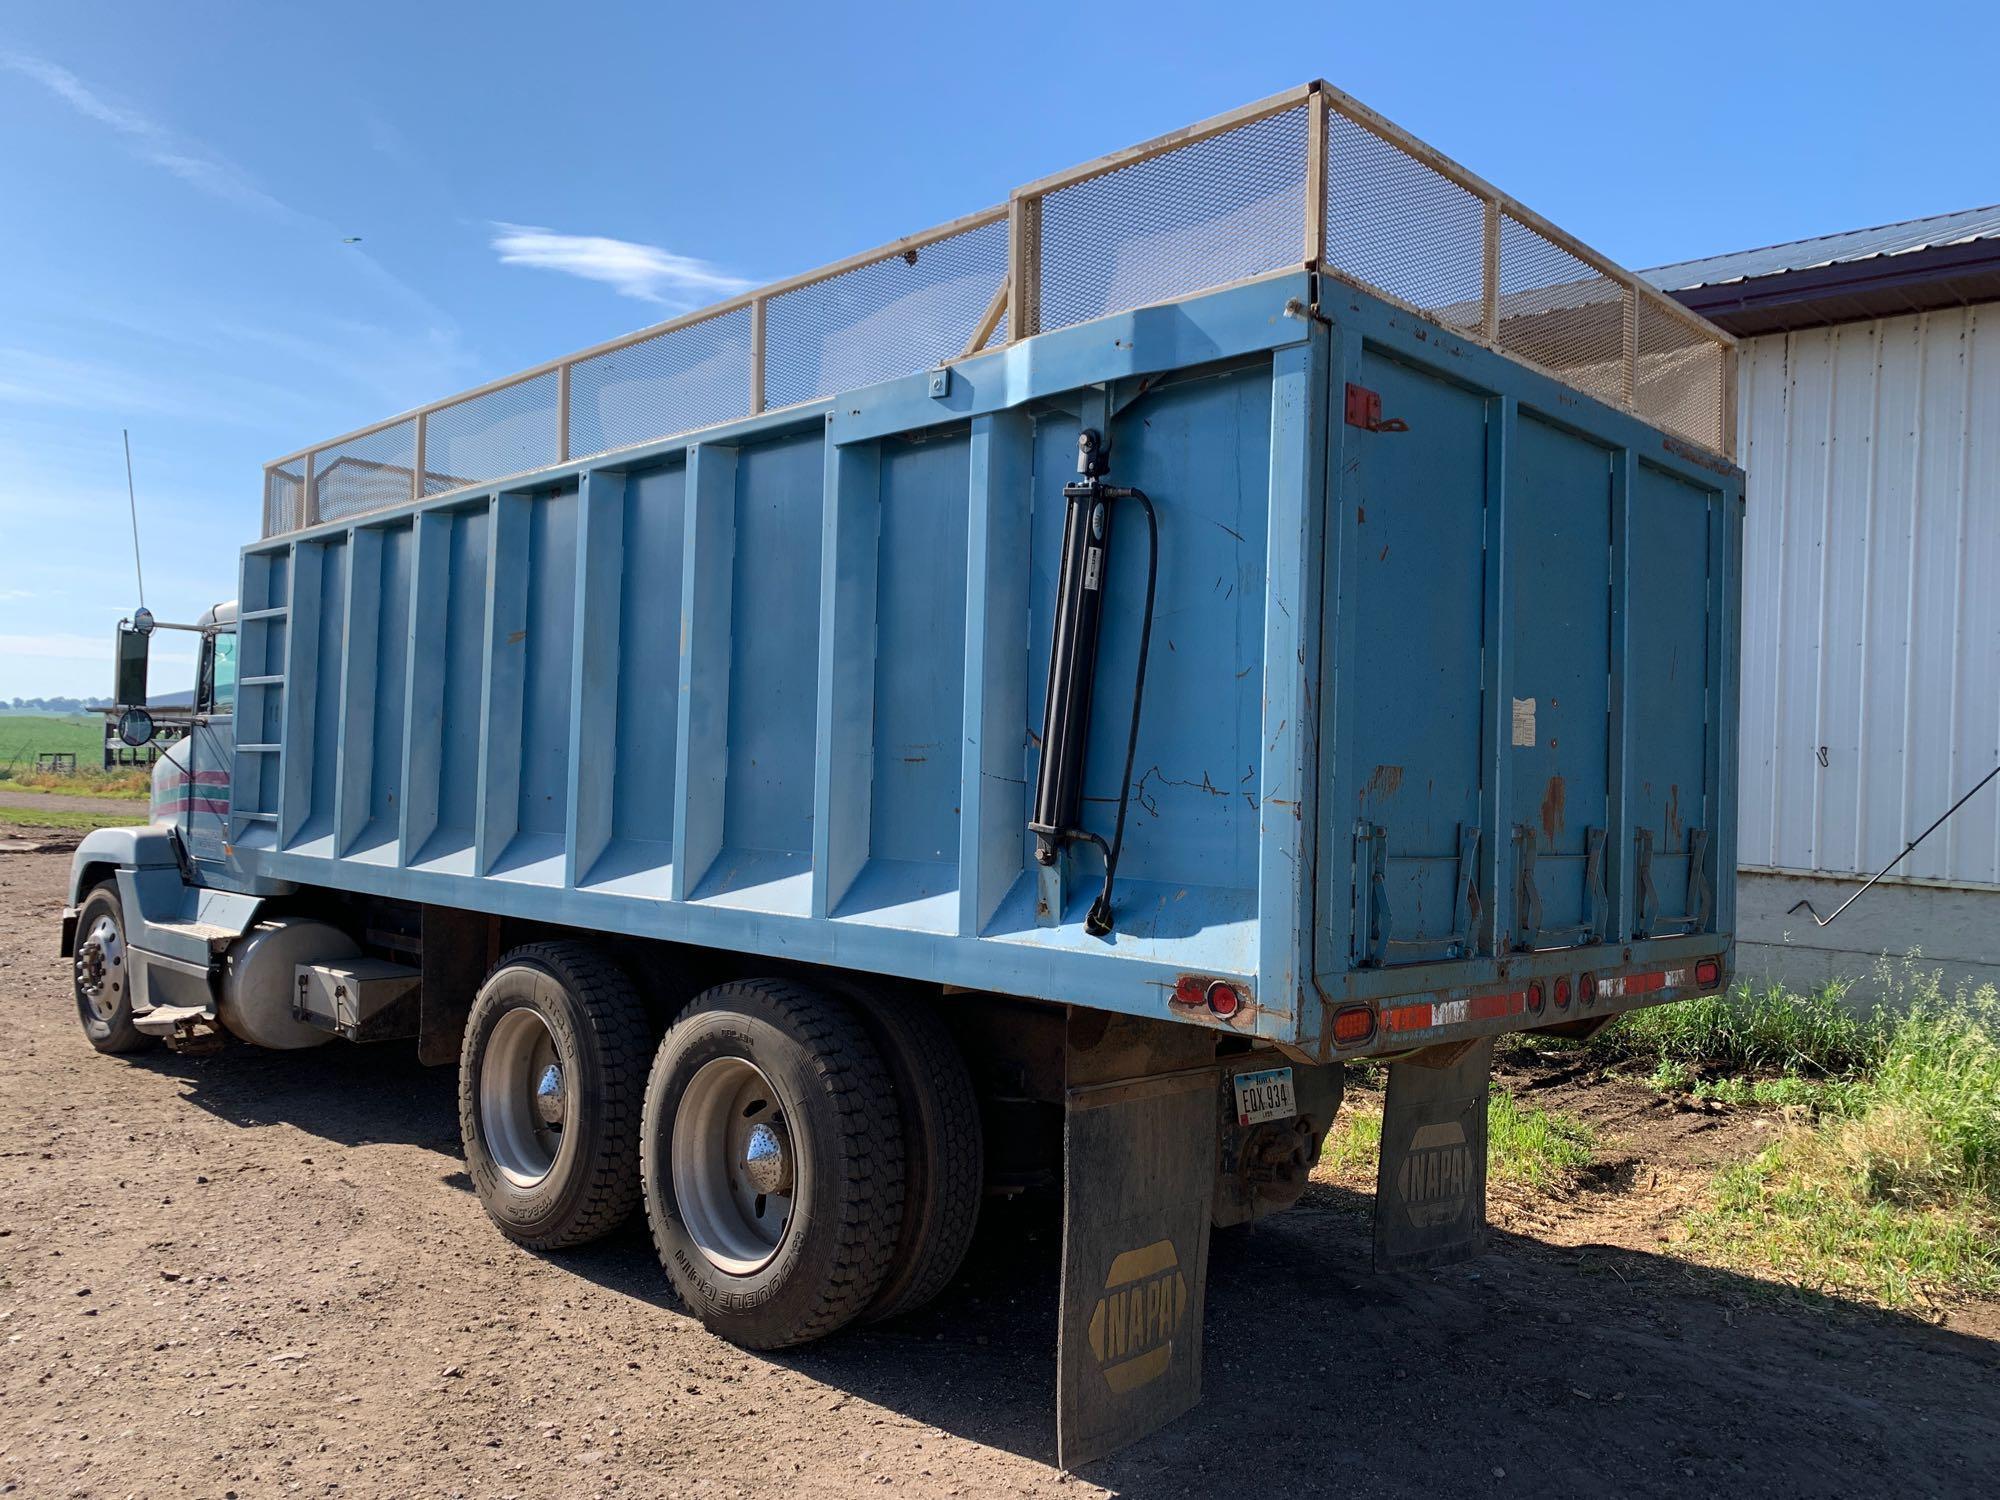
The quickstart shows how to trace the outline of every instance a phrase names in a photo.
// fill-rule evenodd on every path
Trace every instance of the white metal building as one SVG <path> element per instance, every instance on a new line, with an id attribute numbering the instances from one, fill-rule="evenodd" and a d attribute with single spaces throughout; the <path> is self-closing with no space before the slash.
<path id="1" fill-rule="evenodd" d="M 1822 914 L 1889 860 L 2000 761 L 2000 206 L 1673 265 L 1647 273 L 1661 288 L 1741 337 L 1738 455 L 1748 473 L 1742 688 L 1739 933 L 1742 972 L 1797 983 L 1871 974 L 1880 955 L 1918 952 L 1954 980 L 2000 981 L 2000 781 L 1987 787 L 1916 851 L 1897 873 L 1824 931 L 1789 906 L 1808 895 Z"/>

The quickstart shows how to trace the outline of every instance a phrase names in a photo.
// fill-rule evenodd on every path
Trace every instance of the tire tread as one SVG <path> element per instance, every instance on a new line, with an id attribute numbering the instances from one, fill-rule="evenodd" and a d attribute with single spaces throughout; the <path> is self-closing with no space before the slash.
<path id="1" fill-rule="evenodd" d="M 810 985 L 780 978 L 724 982 L 696 997 L 676 1017 L 654 1063 L 655 1071 L 667 1067 L 676 1027 L 702 1013 L 738 1011 L 745 1004 L 767 1007 L 774 1022 L 804 1048 L 840 1124 L 833 1136 L 841 1179 L 834 1260 L 814 1309 L 782 1335 L 737 1340 L 760 1350 L 789 1347 L 825 1337 L 863 1314 L 886 1278 L 897 1246 L 903 1206 L 903 1147 L 901 1126 L 888 1071 L 863 1026 L 842 999 Z M 672 1275 L 671 1247 L 658 1207 L 649 1193 L 645 1202 L 649 1226 L 662 1262 Z M 648 1121 L 647 1144 L 664 1139 L 661 1121 Z"/>
<path id="2" fill-rule="evenodd" d="M 602 1237 L 631 1217 L 641 1195 L 638 1168 L 641 1112 L 652 1033 L 644 1002 L 622 967 L 584 942 L 557 940 L 523 944 L 504 955 L 493 971 L 526 962 L 545 969 L 574 996 L 583 1026 L 600 1060 L 599 1135 L 579 1207 L 560 1228 L 540 1235 L 522 1236 L 495 1218 L 504 1232 L 527 1248 L 540 1251 L 574 1247 Z M 472 1141 L 478 1094 L 469 1074 L 474 1028 L 469 1024 L 460 1072 L 459 1107 L 462 1136 Z"/>

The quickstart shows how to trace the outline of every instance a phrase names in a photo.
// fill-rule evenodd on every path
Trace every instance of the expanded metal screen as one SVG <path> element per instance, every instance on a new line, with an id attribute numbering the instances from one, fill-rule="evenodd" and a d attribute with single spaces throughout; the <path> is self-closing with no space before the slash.
<path id="1" fill-rule="evenodd" d="M 1450 327 L 1477 333 L 1483 318 L 1485 204 L 1478 196 L 1396 145 L 1329 108 L 1326 127 L 1327 175 L 1325 192 L 1323 261 L 1329 268 L 1392 297 Z"/>
<path id="2" fill-rule="evenodd" d="M 264 535 L 270 536 L 690 433 L 923 370 L 988 348 L 1287 269 L 1314 269 L 1342 278 L 1675 434 L 1727 455 L 1733 448 L 1734 340 L 1327 84 L 1314 83 L 1017 190 L 1005 205 L 774 285 L 277 462 L 266 469 Z"/>
<path id="3" fill-rule="evenodd" d="M 899 376 L 953 359 L 966 350 L 981 318 L 1003 286 L 1009 265 L 1005 218 L 997 216 L 986 224 L 773 296 L 767 302 L 765 320 L 765 403 L 781 408 Z"/>
<path id="4" fill-rule="evenodd" d="M 1308 111 L 1304 104 L 1057 189 L 1040 200 L 1039 329 L 1046 331 L 1173 299 L 1296 265 L 1303 262 Z"/>
<path id="5" fill-rule="evenodd" d="M 488 481 L 522 474 L 560 462 L 560 375 L 555 370 L 434 411 L 427 416 L 424 458 L 424 494 L 433 495 Z"/>
<path id="6" fill-rule="evenodd" d="M 312 456 L 312 503 L 314 516 L 320 520 L 346 519 L 406 502 L 411 498 L 416 459 L 416 421 L 409 419 L 316 451 Z"/>
<path id="7" fill-rule="evenodd" d="M 751 409 L 752 316 L 749 308 L 740 308 L 581 360 L 572 365 L 569 384 L 569 456 L 590 456 L 747 416 Z"/>

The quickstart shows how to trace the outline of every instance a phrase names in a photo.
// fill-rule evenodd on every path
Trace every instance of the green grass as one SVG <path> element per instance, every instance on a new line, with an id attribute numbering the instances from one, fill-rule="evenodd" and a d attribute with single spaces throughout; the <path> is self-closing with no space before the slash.
<path id="1" fill-rule="evenodd" d="M 37 829 L 57 829 L 90 830 L 103 827 L 143 824 L 148 821 L 147 809 L 136 804 L 130 812 L 107 813 L 0 806 L 0 827 L 10 826 Z"/>
<path id="2" fill-rule="evenodd" d="M 1558 1186 L 1591 1161 L 1597 1144 L 1596 1131 L 1584 1121 L 1563 1113 L 1521 1105 L 1513 1096 L 1496 1088 L 1488 1097 L 1489 1175 L 1541 1189 Z"/>
<path id="3" fill-rule="evenodd" d="M 1885 972 L 1886 1001 L 1867 1016 L 1852 1015 L 1837 988 L 1808 994 L 1747 992 L 1643 1012 L 1591 1043 L 1609 1057 L 1638 1064 L 1651 1059 L 1653 1086 L 1732 1104 L 1792 1110 L 1794 1118 L 1776 1141 L 1752 1159 L 1726 1168 L 1715 1180 L 1712 1205 L 1690 1216 L 1688 1245 L 1702 1256 L 1735 1265 L 1775 1268 L 1799 1284 L 1863 1295 L 1893 1308 L 1929 1303 L 1944 1296 L 2000 1292 L 2000 999 L 1992 987 L 1947 995 L 1937 974 L 1910 964 Z"/>
<path id="4" fill-rule="evenodd" d="M 1496 1088 L 1489 1095 L 1488 1125 L 1489 1139 L 1488 1170 L 1492 1179 L 1520 1183 L 1543 1190 L 1562 1185 L 1571 1175 L 1589 1163 L 1596 1148 L 1596 1133 L 1584 1122 L 1565 1114 L 1521 1105 L 1506 1091 Z M 1341 1173 L 1361 1171 L 1376 1160 L 1380 1147 L 1381 1115 L 1374 1112 L 1353 1111 L 1345 1113 L 1345 1126 L 1330 1134 L 1320 1160 Z"/>
<path id="5" fill-rule="evenodd" d="M 102 768 L 103 720 L 95 715 L 63 716 L 8 713 L 0 716 L 0 789 L 30 793 L 50 793 L 141 800 L 150 796 L 150 776 L 143 767 L 106 773 Z M 75 753 L 79 771 L 70 776 L 35 771 L 40 753 Z"/>
<path id="6" fill-rule="evenodd" d="M 1879 1015 L 1856 1015 L 1845 1003 L 1843 986 L 1832 985 L 1804 994 L 1781 988 L 1755 990 L 1745 984 L 1730 992 L 1636 1010 L 1583 1045 L 1586 1051 L 1606 1061 L 1680 1065 L 1701 1074 L 1773 1071 L 1804 1077 L 1833 1077 L 1865 1065 L 1881 1046 L 1883 1022 Z"/>

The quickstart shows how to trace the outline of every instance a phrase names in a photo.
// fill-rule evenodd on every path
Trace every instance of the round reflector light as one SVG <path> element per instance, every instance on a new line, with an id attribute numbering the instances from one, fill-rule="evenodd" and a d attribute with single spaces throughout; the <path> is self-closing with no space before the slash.
<path id="1" fill-rule="evenodd" d="M 1544 1009 L 1546 1001 L 1546 992 L 1541 980 L 1534 980 L 1529 983 L 1527 994 L 1527 1002 L 1530 1009 L 1535 1013 L 1539 1013 Z"/>
<path id="2" fill-rule="evenodd" d="M 1572 989 L 1571 980 L 1566 976 L 1558 978 L 1555 983 L 1554 992 L 1555 1003 L 1560 1008 L 1568 1008 L 1572 998 Z"/>
<path id="3" fill-rule="evenodd" d="M 1234 1016 L 1241 1007 L 1240 993 L 1228 982 L 1217 980 L 1209 986 L 1206 993 L 1206 1003 L 1211 1012 L 1217 1016 L 1226 1019 Z"/>

